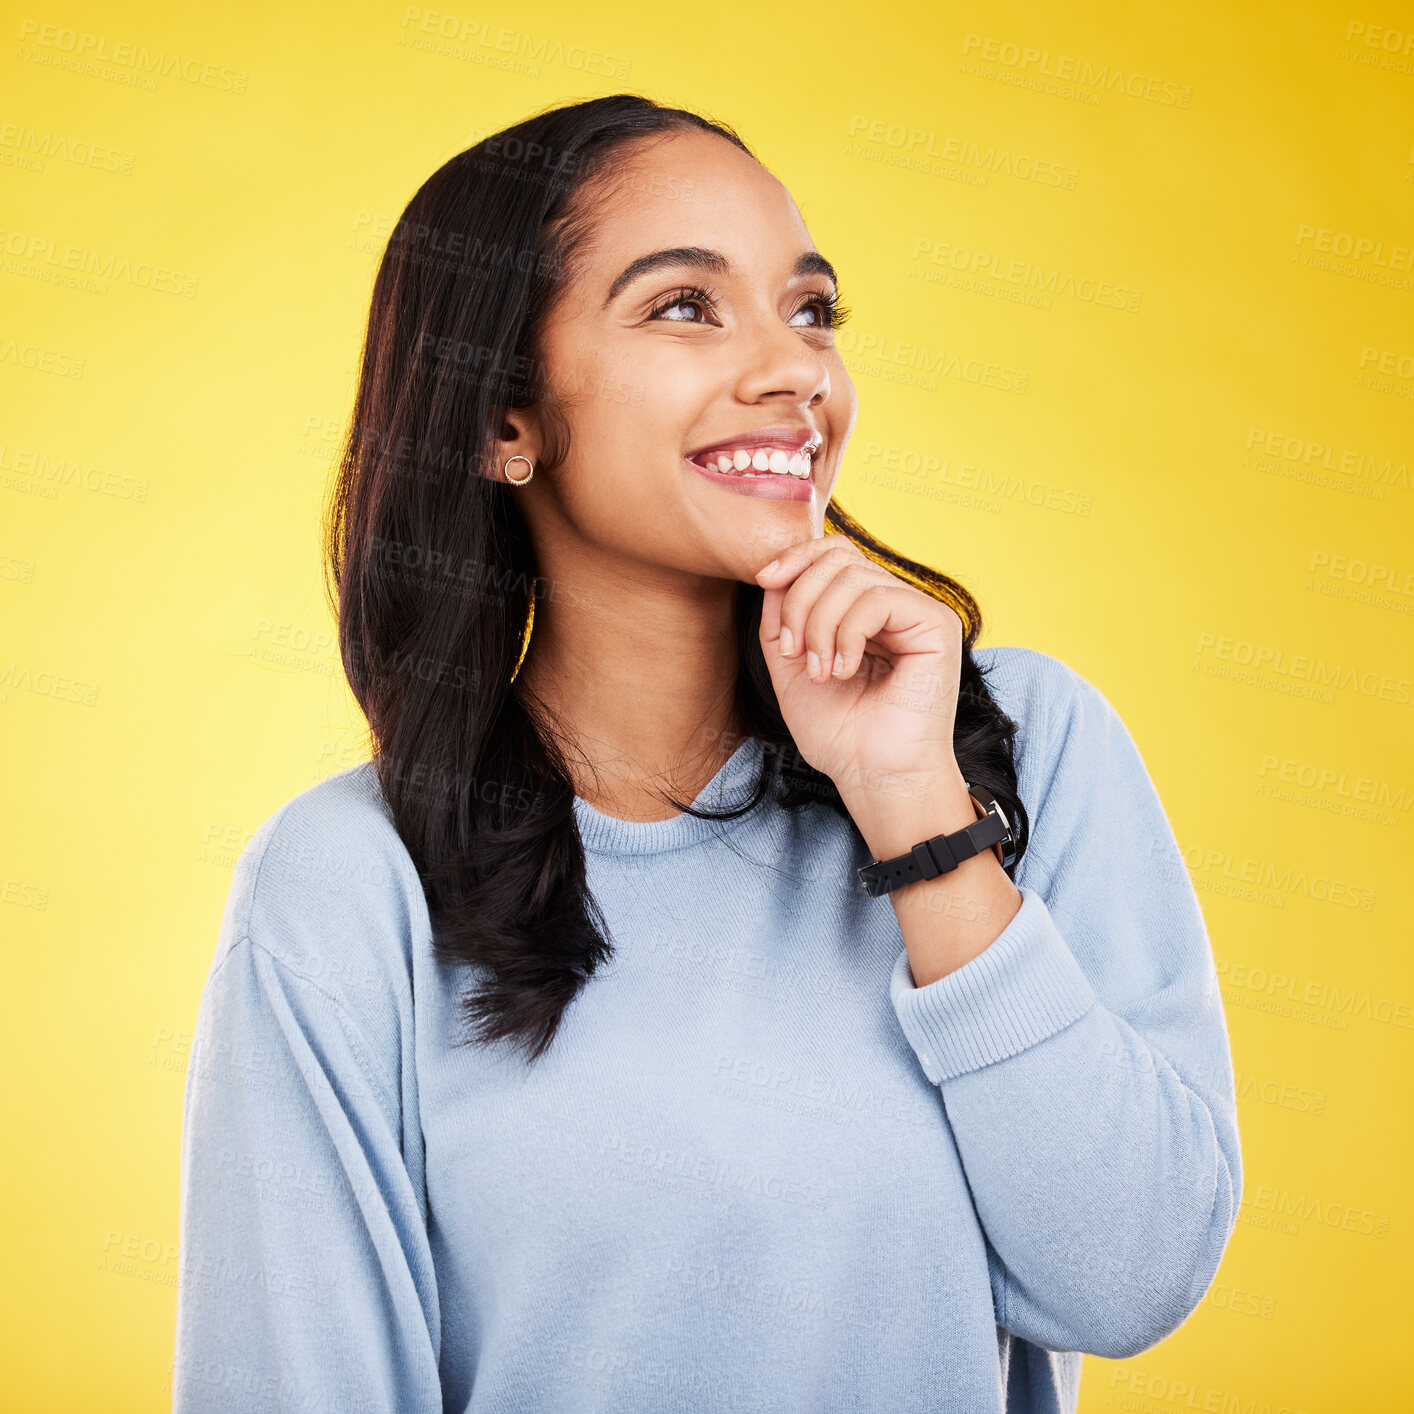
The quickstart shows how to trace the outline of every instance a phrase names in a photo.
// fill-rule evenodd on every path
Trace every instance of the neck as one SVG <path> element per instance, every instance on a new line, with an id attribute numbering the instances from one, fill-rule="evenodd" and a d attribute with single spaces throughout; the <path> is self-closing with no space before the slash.
<path id="1" fill-rule="evenodd" d="M 633 578 L 593 568 L 570 583 L 561 577 L 549 577 L 550 592 L 536 599 L 531 639 L 514 687 L 523 700 L 541 705 L 556 726 L 577 795 L 605 814 L 632 821 L 661 821 L 679 812 L 658 794 L 666 789 L 685 802 L 695 798 L 742 741 L 734 700 L 739 657 L 735 614 L 739 585 L 728 579 L 665 575 L 660 568 Z"/>

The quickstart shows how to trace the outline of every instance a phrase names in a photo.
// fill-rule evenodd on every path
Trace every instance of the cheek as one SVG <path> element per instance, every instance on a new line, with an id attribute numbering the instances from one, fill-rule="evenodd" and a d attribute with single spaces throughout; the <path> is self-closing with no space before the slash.
<path id="1" fill-rule="evenodd" d="M 676 391 L 673 376 L 655 372 L 651 383 L 644 382 L 647 371 L 627 360 L 606 357 L 586 366 L 576 385 L 569 379 L 565 384 L 576 389 L 573 407 L 567 410 L 572 451 L 562 470 L 561 485 L 567 509 L 582 528 L 609 540 L 642 534 L 646 525 L 665 512 L 673 497 L 665 494 L 646 495 L 653 487 L 663 494 L 683 476 L 679 459 L 691 421 L 683 412 L 689 406 Z"/>
<path id="2" fill-rule="evenodd" d="M 576 350 L 578 355 L 564 364 L 556 382 L 572 400 L 581 405 L 586 420 L 596 424 L 637 422 L 646 425 L 670 425 L 674 419 L 691 420 L 691 401 L 695 392 L 699 397 L 707 380 L 700 351 L 676 346 L 669 340 L 640 340 L 626 346 L 609 337 L 588 348 Z"/>
<path id="3" fill-rule="evenodd" d="M 856 390 L 852 380 L 837 352 L 830 370 L 831 395 L 827 405 L 827 415 L 831 430 L 837 441 L 851 433 L 856 418 L 858 403 Z"/>
<path id="4" fill-rule="evenodd" d="M 711 405 L 722 377 L 712 358 L 705 350 L 665 339 L 644 350 L 630 363 L 625 359 L 625 380 L 631 383 L 645 422 L 656 428 L 678 447 L 683 446 L 691 429 L 699 425 L 703 409 Z"/>
<path id="5" fill-rule="evenodd" d="M 607 348 L 585 370 L 581 418 L 592 429 L 596 458 L 612 455 L 632 461 L 641 476 L 652 468 L 675 464 L 690 441 L 694 429 L 700 428 L 704 409 L 711 405 L 714 385 L 699 350 L 675 347 L 666 341 L 630 355 Z"/>

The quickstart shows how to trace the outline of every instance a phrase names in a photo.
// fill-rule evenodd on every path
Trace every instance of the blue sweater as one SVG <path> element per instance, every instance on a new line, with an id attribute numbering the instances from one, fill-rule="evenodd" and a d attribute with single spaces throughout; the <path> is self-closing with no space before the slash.
<path id="1" fill-rule="evenodd" d="M 266 820 L 240 858 L 199 1010 L 184 1099 L 175 1411 L 321 1410 L 342 1414 L 533 1411 L 877 1411 L 882 1414 L 1074 1411 L 1083 1351 L 1118 1359 L 1150 1348 L 1190 1316 L 1215 1276 L 1241 1200 L 1241 1164 L 1229 1043 L 1205 922 L 1164 812 L 1131 737 L 1103 695 L 1059 660 L 1010 646 L 977 652 L 998 701 L 1019 724 L 1019 786 L 1034 828 L 1018 877 L 1021 910 L 984 953 L 918 989 L 889 899 L 866 897 L 854 871 L 869 859 L 842 819 L 818 802 L 792 816 L 769 798 L 736 822 L 624 822 L 575 800 L 592 887 L 616 950 L 571 1006 L 552 1048 L 530 1068 L 506 1048 L 454 1047 L 462 977 L 433 962 L 425 897 L 366 763 L 304 790 Z M 754 738 L 737 748 L 697 803 L 740 800 L 765 748 Z"/>

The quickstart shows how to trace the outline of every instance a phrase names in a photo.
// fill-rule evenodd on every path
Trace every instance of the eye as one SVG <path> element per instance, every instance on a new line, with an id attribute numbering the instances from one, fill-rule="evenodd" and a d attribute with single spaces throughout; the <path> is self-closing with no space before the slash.
<path id="1" fill-rule="evenodd" d="M 680 287 L 666 296 L 650 310 L 649 318 L 691 324 L 703 324 L 715 322 L 710 316 L 715 307 L 712 295 L 701 287 Z M 835 292 L 826 290 L 811 294 L 791 318 L 791 326 L 832 330 L 838 328 L 850 315 Z M 704 319 L 680 312 L 696 310 Z M 802 322 L 801 317 L 809 313 L 809 321 Z"/>
<path id="2" fill-rule="evenodd" d="M 655 306 L 648 315 L 651 320 L 663 318 L 670 322 L 698 323 L 702 321 L 679 315 L 675 311 L 693 307 L 703 311 L 710 310 L 712 306 L 711 296 L 705 291 L 696 287 L 684 287 L 674 291 Z"/>
<path id="3" fill-rule="evenodd" d="M 813 324 L 800 325 L 796 327 L 810 327 L 826 329 L 835 329 L 842 325 L 849 316 L 849 312 L 834 292 L 822 291 L 810 296 L 792 318 L 791 323 L 795 324 L 801 315 L 813 310 L 815 315 Z"/>

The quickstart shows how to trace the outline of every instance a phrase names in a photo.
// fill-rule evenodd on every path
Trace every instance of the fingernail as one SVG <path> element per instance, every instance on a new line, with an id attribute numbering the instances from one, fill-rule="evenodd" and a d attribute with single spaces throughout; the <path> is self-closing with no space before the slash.
<path id="1" fill-rule="evenodd" d="M 767 574 L 776 569 L 780 562 L 777 558 L 757 571 L 757 577 Z"/>
<path id="2" fill-rule="evenodd" d="M 780 636 L 780 645 L 782 654 L 787 657 L 792 656 L 794 649 L 793 633 L 789 628 L 782 626 Z"/>
<path id="3" fill-rule="evenodd" d="M 834 658 L 833 667 L 833 674 L 838 676 L 843 673 L 845 664 L 842 653 L 837 651 Z"/>
<path id="4" fill-rule="evenodd" d="M 818 655 L 812 650 L 807 650 L 806 656 L 807 670 L 808 675 L 813 679 L 818 678 L 820 674 L 820 661 Z"/>

